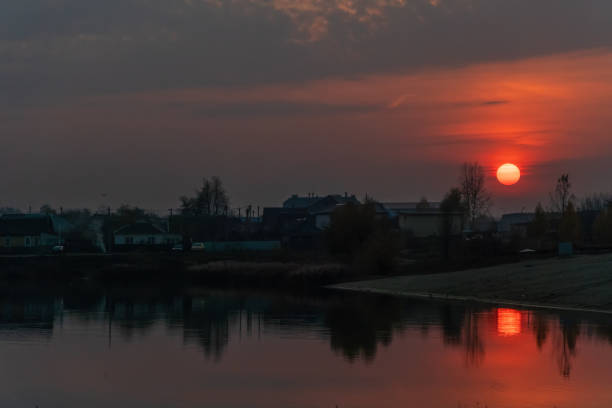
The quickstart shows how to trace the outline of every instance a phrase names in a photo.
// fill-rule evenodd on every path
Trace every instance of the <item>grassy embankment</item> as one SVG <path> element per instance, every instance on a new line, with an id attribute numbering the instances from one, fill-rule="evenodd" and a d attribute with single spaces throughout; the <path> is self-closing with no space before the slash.
<path id="1" fill-rule="evenodd" d="M 350 268 L 321 255 L 300 253 L 296 254 L 279 251 L 262 254 L 258 253 L 212 254 L 202 253 L 175 254 L 161 253 L 133 253 L 74 255 L 19 257 L 0 257 L 0 280 L 5 282 L 26 281 L 63 281 L 88 280 L 112 283 L 131 283 L 156 282 L 178 284 L 208 284 L 217 286 L 240 287 L 316 287 L 333 283 L 367 278 L 368 274 L 357 274 Z"/>
<path id="2" fill-rule="evenodd" d="M 509 304 L 570 309 L 583 309 L 612 312 L 612 254 L 604 255 L 582 255 L 569 258 L 555 258 L 526 261 L 477 269 L 471 269 L 453 272 L 424 275 L 400 276 L 374 280 L 345 283 L 332 286 L 339 289 L 410 296 L 482 301 L 500 304 Z"/>

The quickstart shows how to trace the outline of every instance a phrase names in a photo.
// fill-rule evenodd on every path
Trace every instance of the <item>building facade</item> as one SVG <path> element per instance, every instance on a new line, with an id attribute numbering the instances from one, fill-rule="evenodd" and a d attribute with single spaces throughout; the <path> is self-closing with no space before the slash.
<path id="1" fill-rule="evenodd" d="M 125 225 L 114 232 L 114 246 L 117 248 L 127 248 L 136 246 L 145 247 L 170 247 L 174 245 L 182 243 L 182 237 L 180 234 L 170 233 L 151 223 L 147 222 L 138 222 L 133 224 Z"/>
<path id="2" fill-rule="evenodd" d="M 0 249 L 4 252 L 25 251 L 49 248 L 61 243 L 61 236 L 51 216 L 43 214 L 6 214 L 0 217 Z"/>

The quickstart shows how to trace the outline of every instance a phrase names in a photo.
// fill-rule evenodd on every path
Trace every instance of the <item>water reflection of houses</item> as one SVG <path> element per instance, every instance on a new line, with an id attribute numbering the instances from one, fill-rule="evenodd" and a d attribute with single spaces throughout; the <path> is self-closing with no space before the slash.
<path id="1" fill-rule="evenodd" d="M 2 295 L 0 298 L 0 336 L 6 337 L 16 336 L 21 340 L 32 337 L 43 339 L 50 339 L 53 333 L 55 318 L 59 310 L 61 314 L 61 303 L 52 296 L 34 296 L 22 297 L 18 296 Z"/>
<path id="2" fill-rule="evenodd" d="M 313 296 L 294 296 L 280 293 L 260 294 L 251 292 L 202 290 L 192 294 L 176 293 L 162 294 L 154 290 L 117 290 L 106 293 L 102 290 L 70 290 L 67 294 L 15 293 L 0 293 L 0 337 L 13 336 L 50 339 L 56 326 L 61 326 L 65 311 L 75 311 L 68 314 L 72 322 L 99 322 L 107 327 L 110 348 L 115 337 L 124 342 L 138 341 L 141 337 L 170 332 L 182 339 L 185 345 L 197 347 L 208 358 L 215 360 L 221 359 L 229 345 L 241 341 L 256 341 L 266 335 L 312 339 L 327 342 L 333 351 L 350 362 L 361 360 L 369 362 L 374 360 L 379 350 L 390 345 L 397 336 L 408 331 L 418 331 L 424 336 L 441 336 L 444 346 L 463 351 L 467 365 L 480 365 L 486 357 L 487 343 L 498 337 L 515 337 L 521 341 L 534 341 L 539 350 L 550 350 L 562 376 L 570 376 L 574 358 L 578 352 L 580 336 L 594 336 L 612 344 L 612 326 L 607 318 L 569 314 L 557 314 L 461 303 L 433 302 L 384 296 L 367 296 L 345 293 L 326 293 Z"/>

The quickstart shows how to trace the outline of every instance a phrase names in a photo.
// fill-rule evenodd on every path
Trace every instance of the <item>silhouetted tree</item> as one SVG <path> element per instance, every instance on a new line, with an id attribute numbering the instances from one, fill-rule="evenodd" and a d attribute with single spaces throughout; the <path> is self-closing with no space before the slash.
<path id="1" fill-rule="evenodd" d="M 561 214 L 564 214 L 567 208 L 569 203 L 575 199 L 571 191 L 572 186 L 568 174 L 562 174 L 557 181 L 557 183 L 554 192 L 550 193 L 551 206 L 553 210 Z"/>
<path id="2" fill-rule="evenodd" d="M 581 199 L 579 207 L 580 211 L 602 211 L 608 208 L 612 202 L 612 195 L 605 193 L 594 193 L 585 196 Z"/>
<path id="3" fill-rule="evenodd" d="M 440 208 L 442 215 L 440 229 L 440 236 L 442 243 L 442 250 L 445 259 L 448 259 L 450 252 L 450 243 L 453 233 L 457 213 L 463 213 L 464 209 L 462 201 L 462 195 L 460 190 L 456 188 L 452 188 L 445 196 L 441 203 Z"/>
<path id="4" fill-rule="evenodd" d="M 485 184 L 485 170 L 478 162 L 468 163 L 463 163 L 460 179 L 460 189 L 462 196 L 464 207 L 470 226 L 473 227 L 477 218 L 486 214 L 491 204 L 491 195 L 487 190 Z"/>
<path id="5" fill-rule="evenodd" d="M 430 209 L 431 206 L 426 197 L 422 197 L 418 204 L 417 205 L 417 210 L 425 210 Z"/>
<path id="6" fill-rule="evenodd" d="M 201 189 L 197 190 L 195 197 L 190 197 L 184 196 L 180 197 L 182 214 L 200 216 L 226 215 L 229 207 L 229 198 L 222 182 L 219 177 L 215 176 L 210 180 L 204 177 Z"/>
<path id="7" fill-rule="evenodd" d="M 541 203 L 538 203 L 535 209 L 534 219 L 528 227 L 528 232 L 529 236 L 536 238 L 542 238 L 546 233 L 548 231 L 549 225 L 548 217 Z"/>
<path id="8" fill-rule="evenodd" d="M 566 207 L 560 222 L 559 229 L 559 237 L 560 241 L 575 242 L 581 239 L 581 222 L 579 217 L 575 209 L 573 202 L 569 201 Z"/>
<path id="9" fill-rule="evenodd" d="M 594 222 L 593 229 L 593 237 L 596 242 L 602 244 L 608 244 L 612 243 L 612 203 L 609 206 L 601 211 L 597 217 Z"/>
<path id="10" fill-rule="evenodd" d="M 380 272 L 389 271 L 392 267 L 393 261 L 399 250 L 399 235 L 392 227 L 388 218 L 376 218 L 376 204 L 371 201 L 364 204 L 357 204 L 350 202 L 338 208 L 332 213 L 330 223 L 326 231 L 326 236 L 330 252 L 355 262 L 357 266 Z"/>

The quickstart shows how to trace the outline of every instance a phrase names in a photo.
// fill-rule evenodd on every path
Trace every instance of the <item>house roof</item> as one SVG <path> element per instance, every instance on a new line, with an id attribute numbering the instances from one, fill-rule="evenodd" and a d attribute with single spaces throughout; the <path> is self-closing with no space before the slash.
<path id="1" fill-rule="evenodd" d="M 401 212 L 416 211 L 421 206 L 421 202 L 384 202 L 386 203 L 381 203 L 387 210 L 395 212 Z M 427 202 L 428 209 L 439 209 L 442 203 L 439 202 Z"/>
<path id="2" fill-rule="evenodd" d="M 306 196 L 306 197 L 295 195 L 292 196 L 283 203 L 283 208 L 288 209 L 290 208 L 295 209 L 306 209 L 311 213 L 318 212 L 327 208 L 334 204 L 343 204 L 351 202 L 359 204 L 359 200 L 353 195 L 343 194 L 345 195 L 336 194 L 331 195 L 321 196 Z"/>
<path id="3" fill-rule="evenodd" d="M 344 196 L 340 195 L 329 195 L 322 198 L 314 204 L 307 208 L 310 214 L 315 214 L 330 213 L 334 211 L 337 207 L 347 204 L 347 203 L 360 204 L 359 199 L 358 201 L 354 195 L 349 196 L 347 195 Z"/>
<path id="4" fill-rule="evenodd" d="M 321 199 L 321 197 L 315 196 L 308 196 L 304 197 L 304 196 L 293 195 L 283 203 L 283 208 L 307 208 Z"/>
<path id="5" fill-rule="evenodd" d="M 504 214 L 500 220 L 498 226 L 498 231 L 502 232 L 506 232 L 510 231 L 512 225 L 516 225 L 529 223 L 533 221 L 535 217 L 535 213 L 513 213 L 509 214 Z"/>
<path id="6" fill-rule="evenodd" d="M 167 234 L 165 231 L 149 222 L 139 222 L 130 224 L 123 226 L 114 232 L 117 235 L 152 235 Z"/>
<path id="7" fill-rule="evenodd" d="M 53 222 L 50 216 L 43 214 L 5 214 L 0 217 L 0 235 L 21 236 L 38 235 L 44 233 L 51 234 L 55 234 Z"/>

